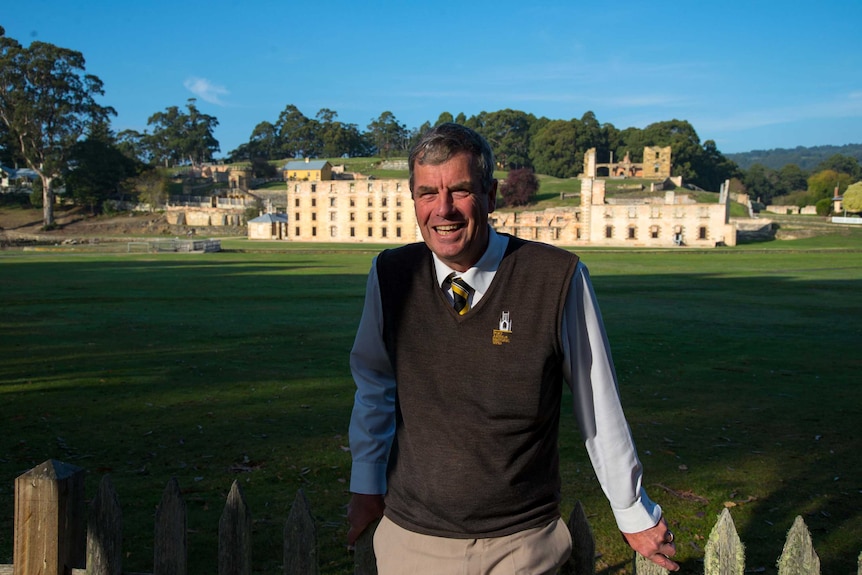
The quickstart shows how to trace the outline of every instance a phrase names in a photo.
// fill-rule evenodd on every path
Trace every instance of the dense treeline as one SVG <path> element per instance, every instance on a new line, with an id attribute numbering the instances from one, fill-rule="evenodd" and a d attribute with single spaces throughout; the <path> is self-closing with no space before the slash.
<path id="1" fill-rule="evenodd" d="M 27 165 L 39 175 L 32 202 L 43 206 L 45 227 L 53 225 L 53 188 L 62 182 L 68 196 L 98 213 L 108 200 L 132 196 L 157 206 L 167 195 L 167 184 L 154 167 L 197 166 L 214 160 L 221 147 L 214 134 L 218 119 L 199 110 L 194 99 L 188 99 L 184 109 L 174 105 L 151 114 L 145 132 L 126 130 L 115 135 L 109 123 L 116 110 L 95 101 L 105 93 L 100 79 L 86 72 L 82 53 L 34 40 L 27 48 L 5 35 L 0 26 L 0 164 Z M 641 162 L 644 146 L 670 146 L 672 150 L 672 174 L 704 189 L 716 191 L 724 180 L 731 179 L 736 191 L 744 191 L 764 203 L 817 204 L 828 211 L 830 196 L 862 178 L 859 160 L 862 146 L 838 148 L 850 155 L 836 153 L 814 164 L 800 162 L 806 154 L 797 148 L 799 162 L 772 167 L 777 152 L 751 152 L 747 158 L 763 160 L 740 169 L 733 157 L 722 154 L 713 140 L 701 141 L 693 126 L 685 120 L 671 119 L 640 128 L 619 129 L 610 123 L 601 123 L 592 111 L 568 120 L 538 117 L 522 111 L 507 109 L 473 115 L 441 113 L 433 125 L 453 121 L 474 128 L 492 144 L 500 169 L 515 172 L 507 192 L 520 203 L 538 183 L 528 175 L 538 173 L 566 179 L 582 173 L 585 151 L 595 147 L 599 163 L 629 156 L 633 162 Z M 227 154 L 227 162 L 249 162 L 258 177 L 273 177 L 274 162 L 297 157 L 337 158 L 363 156 L 404 157 L 431 122 L 410 129 L 387 110 L 361 130 L 358 125 L 339 121 L 337 112 L 324 107 L 311 119 L 291 103 L 275 119 L 261 121 L 252 129 L 249 140 Z"/>
<path id="2" fill-rule="evenodd" d="M 672 146 L 672 173 L 706 189 L 717 190 L 721 182 L 737 174 L 737 167 L 720 153 L 713 140 L 701 142 L 693 126 L 686 121 L 676 120 L 655 123 L 643 129 L 631 128 L 620 130 L 609 123 L 600 123 L 593 112 L 587 112 L 580 119 L 554 120 L 510 109 L 467 116 L 462 113 L 455 117 L 449 112 L 441 113 L 434 125 L 454 121 L 475 129 L 491 143 L 501 169 L 532 169 L 539 173 L 563 178 L 576 176 L 583 171 L 584 153 L 591 148 L 596 148 L 599 161 L 622 157 L 628 152 L 633 161 L 640 162 L 644 146 Z M 248 141 L 228 154 L 229 161 L 250 161 L 256 158 L 271 160 L 293 157 L 387 156 L 404 156 L 422 133 L 433 126 L 430 122 L 412 129 L 399 122 L 391 111 L 386 111 L 370 122 L 363 133 L 356 125 L 337 122 L 337 111 L 321 109 L 314 118 L 306 117 L 295 105 L 288 105 L 274 122 L 265 121 L 255 126 Z"/>
<path id="3" fill-rule="evenodd" d="M 741 169 L 746 170 L 755 164 L 760 164 L 765 167 L 775 170 L 779 170 L 786 165 L 793 164 L 804 170 L 811 171 L 815 170 L 818 165 L 837 154 L 854 158 L 859 162 L 862 162 L 862 144 L 848 144 L 841 146 L 828 145 L 809 147 L 800 146 L 790 149 L 780 148 L 765 150 L 756 150 L 740 153 L 732 153 L 725 155 L 731 160 L 735 162 Z"/>

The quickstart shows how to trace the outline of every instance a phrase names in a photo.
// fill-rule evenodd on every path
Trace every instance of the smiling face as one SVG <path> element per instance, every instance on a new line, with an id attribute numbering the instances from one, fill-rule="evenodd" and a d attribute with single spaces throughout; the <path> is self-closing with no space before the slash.
<path id="1" fill-rule="evenodd" d="M 460 272 L 466 271 L 480 259 L 488 245 L 488 214 L 494 211 L 495 207 L 497 183 L 494 179 L 490 190 L 482 190 L 481 179 L 474 169 L 471 155 L 465 152 L 454 155 L 444 162 L 436 165 L 416 163 L 413 173 L 413 195 L 416 217 L 423 239 L 428 247 L 443 262 L 453 269 Z"/>

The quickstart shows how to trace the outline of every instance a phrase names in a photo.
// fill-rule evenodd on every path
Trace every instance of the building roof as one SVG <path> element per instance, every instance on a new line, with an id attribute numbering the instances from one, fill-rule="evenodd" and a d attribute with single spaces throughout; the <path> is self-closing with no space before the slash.
<path id="1" fill-rule="evenodd" d="M 251 223 L 287 223 L 287 216 L 284 214 L 279 214 L 267 213 L 248 221 Z"/>
<path id="2" fill-rule="evenodd" d="M 6 173 L 10 179 L 14 179 L 25 178 L 30 180 L 34 180 L 38 178 L 38 174 L 34 170 L 27 168 L 23 168 L 17 169 L 11 168 L 4 166 L 0 166 L 0 170 Z"/>
<path id="3" fill-rule="evenodd" d="M 295 160 L 287 162 L 281 170 L 320 170 L 330 163 L 326 160 Z"/>

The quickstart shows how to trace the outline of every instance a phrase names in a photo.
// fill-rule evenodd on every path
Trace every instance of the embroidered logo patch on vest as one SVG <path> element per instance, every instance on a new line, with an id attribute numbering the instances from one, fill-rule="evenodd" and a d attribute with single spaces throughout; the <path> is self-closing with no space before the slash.
<path id="1" fill-rule="evenodd" d="M 499 329 L 495 329 L 493 332 L 492 341 L 493 345 L 500 345 L 510 342 L 509 334 L 512 334 L 512 324 L 509 311 L 503 311 L 499 323 Z"/>

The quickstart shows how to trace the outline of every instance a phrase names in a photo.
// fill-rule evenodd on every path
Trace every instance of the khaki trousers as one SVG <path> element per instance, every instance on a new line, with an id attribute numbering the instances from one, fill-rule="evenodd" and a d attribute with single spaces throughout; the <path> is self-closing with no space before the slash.
<path id="1" fill-rule="evenodd" d="M 419 534 L 400 527 L 385 517 L 379 523 L 374 536 L 374 547 L 379 575 L 552 575 L 568 560 L 572 547 L 571 535 L 565 523 L 559 519 L 544 527 L 530 529 L 507 536 L 481 539 L 457 539 L 437 537 Z"/>

